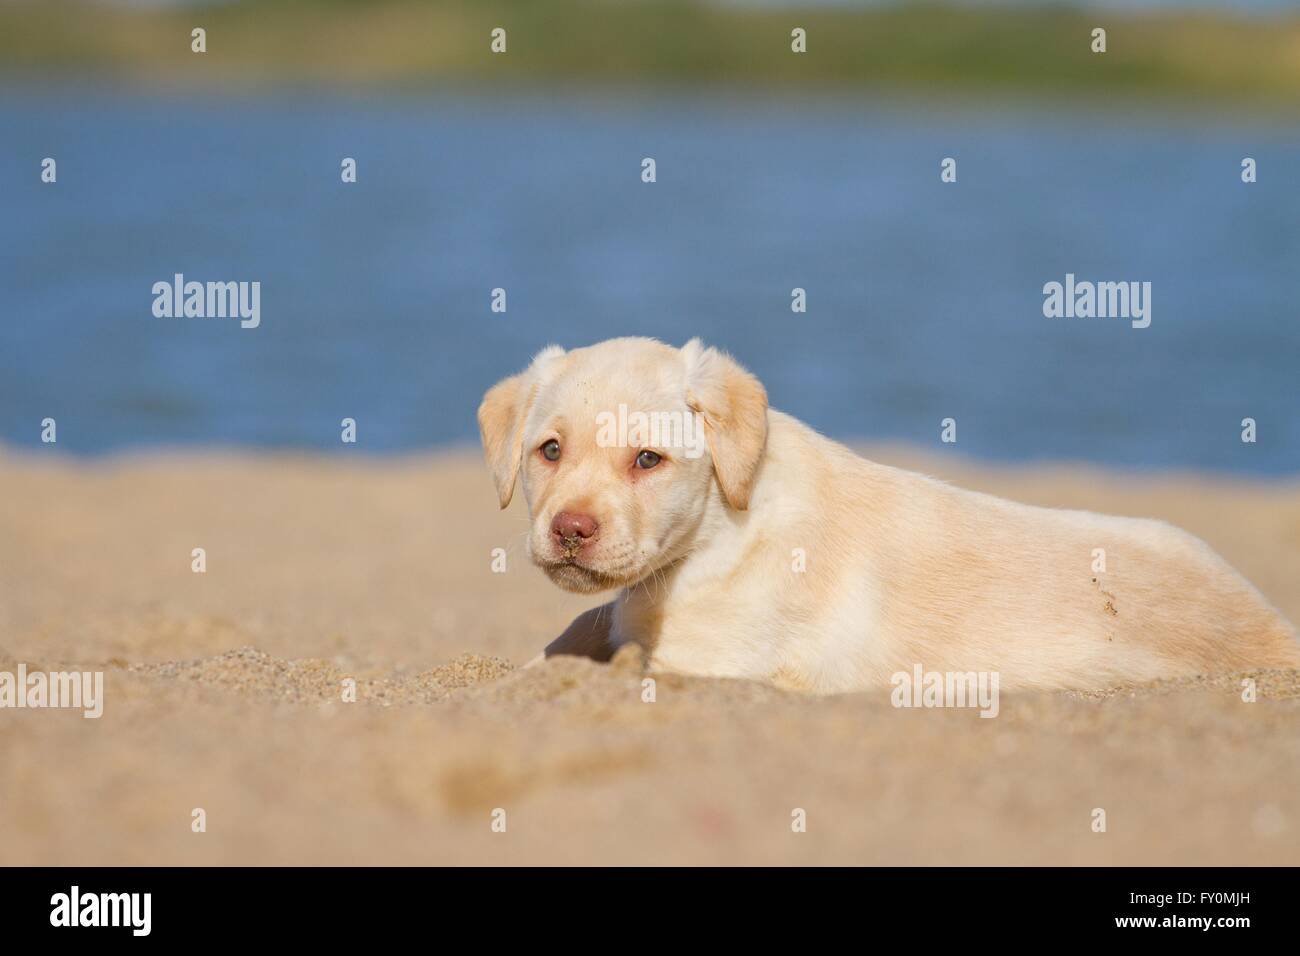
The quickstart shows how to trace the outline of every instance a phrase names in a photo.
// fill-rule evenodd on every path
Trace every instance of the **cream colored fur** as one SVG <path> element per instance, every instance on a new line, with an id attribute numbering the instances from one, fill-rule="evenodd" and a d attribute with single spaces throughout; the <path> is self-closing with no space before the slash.
<path id="1" fill-rule="evenodd" d="M 1195 673 L 1300 665 L 1295 632 L 1256 590 L 1200 540 L 1160 521 L 1033 507 L 954 487 L 863 459 L 768 405 L 762 385 L 730 358 L 693 340 L 680 350 L 649 339 L 616 339 L 570 352 L 550 347 L 525 372 L 506 380 L 487 393 L 479 417 L 486 455 L 504 508 L 521 477 L 532 516 L 530 555 L 559 584 L 568 590 L 618 589 L 614 601 L 585 613 L 545 651 L 606 658 L 620 645 L 635 641 L 647 654 L 652 667 L 698 675 L 759 679 L 827 694 L 888 685 L 891 675 L 920 664 L 926 671 L 997 672 L 1002 687 L 1089 688 Z M 596 416 L 621 404 L 644 411 L 700 412 L 708 442 L 708 454 L 696 459 L 658 446 L 603 447 L 596 441 Z M 549 527 L 557 511 L 582 511 L 600 522 L 599 535 L 576 560 L 565 557 Z M 665 456 L 657 466 L 643 471 L 635 462 L 642 447 Z M 539 450 L 549 439 L 561 444 L 561 459 L 550 463 Z M 1105 549 L 1105 572 L 1094 572 L 1095 549 Z"/>

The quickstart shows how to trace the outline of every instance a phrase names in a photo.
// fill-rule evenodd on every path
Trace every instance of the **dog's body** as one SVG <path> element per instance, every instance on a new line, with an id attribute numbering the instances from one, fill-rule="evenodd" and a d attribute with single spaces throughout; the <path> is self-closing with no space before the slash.
<path id="1" fill-rule="evenodd" d="M 653 667 L 692 674 L 758 679 L 819 692 L 849 691 L 884 685 L 899 671 L 997 672 L 1003 687 L 1092 687 L 1214 671 L 1300 666 L 1300 647 L 1291 628 L 1257 591 L 1199 539 L 1161 522 L 1025 506 L 870 462 L 768 406 L 761 385 L 730 359 L 693 341 L 680 351 L 649 340 L 623 339 L 568 353 L 548 349 L 528 371 L 489 392 L 479 416 L 504 506 L 529 446 L 546 450 L 521 467 L 535 524 L 529 551 L 557 582 L 574 591 L 621 587 L 614 602 L 583 614 L 547 651 L 604 657 L 626 642 L 641 645 Z M 699 412 L 710 451 L 698 463 L 657 447 L 648 459 L 643 444 L 609 449 L 591 441 L 597 415 L 622 403 L 636 409 Z"/>

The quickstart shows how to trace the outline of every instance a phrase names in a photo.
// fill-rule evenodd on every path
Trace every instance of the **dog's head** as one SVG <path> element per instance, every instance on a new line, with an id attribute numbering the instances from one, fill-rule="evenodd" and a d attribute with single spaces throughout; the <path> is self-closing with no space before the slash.
<path id="1" fill-rule="evenodd" d="M 541 351 L 526 370 L 490 388 L 478 412 L 482 441 L 503 509 L 511 502 L 516 481 L 521 479 L 531 515 L 529 555 L 560 587 L 581 593 L 630 586 L 687 554 L 709 509 L 746 509 L 766 442 L 768 401 L 761 383 L 729 357 L 694 340 L 679 350 L 651 339 L 623 338 L 568 352 L 553 346 Z"/>

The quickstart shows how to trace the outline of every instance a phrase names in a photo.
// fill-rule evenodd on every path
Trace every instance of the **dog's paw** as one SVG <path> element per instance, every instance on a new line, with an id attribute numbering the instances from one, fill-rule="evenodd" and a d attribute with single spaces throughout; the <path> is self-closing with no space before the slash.
<path id="1" fill-rule="evenodd" d="M 642 674 L 647 670 L 648 662 L 643 648 L 635 642 L 628 642 L 619 647 L 614 653 L 610 660 L 610 666 L 616 671 L 628 673 Z"/>

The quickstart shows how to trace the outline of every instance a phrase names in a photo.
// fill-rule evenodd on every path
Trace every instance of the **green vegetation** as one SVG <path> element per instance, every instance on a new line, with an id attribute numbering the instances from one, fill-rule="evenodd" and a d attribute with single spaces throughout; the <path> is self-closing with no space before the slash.
<path id="1" fill-rule="evenodd" d="M 1016 8 L 957 8 L 915 3 L 888 9 L 781 9 L 661 0 L 452 0 L 446 2 L 282 0 L 164 9 L 45 2 L 0 5 L 0 71 L 13 75 L 103 77 L 152 87 L 182 85 L 318 85 L 438 88 L 453 84 L 569 84 L 601 89 L 614 84 L 713 85 L 762 90 L 847 89 L 963 96 L 982 95 L 1163 96 L 1237 106 L 1300 106 L 1300 19 L 1243 19 L 1207 14 L 1143 14 Z M 496 56 L 489 51 L 490 30 L 498 25 L 508 30 L 508 53 Z M 790 30 L 797 25 L 808 30 L 808 54 L 790 53 Z M 1090 30 L 1097 25 L 1108 29 L 1108 53 L 1091 53 Z M 208 53 L 190 53 L 190 30 L 206 28 Z"/>

